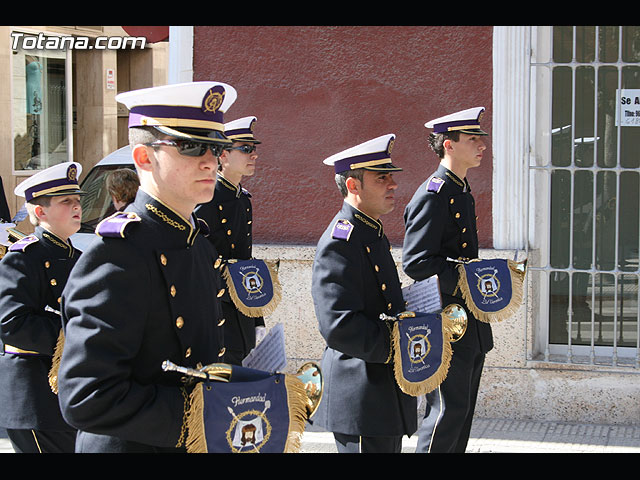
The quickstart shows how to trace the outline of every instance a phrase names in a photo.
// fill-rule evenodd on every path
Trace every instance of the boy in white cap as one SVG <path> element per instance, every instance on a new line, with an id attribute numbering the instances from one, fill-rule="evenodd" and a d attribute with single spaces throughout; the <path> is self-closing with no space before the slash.
<path id="1" fill-rule="evenodd" d="M 225 261 L 232 259 L 245 260 L 252 258 L 252 212 L 251 195 L 240 183 L 243 177 L 252 176 L 255 172 L 258 155 L 256 146 L 261 143 L 254 135 L 254 127 L 257 119 L 254 115 L 225 123 L 225 135 L 232 143 L 226 146 L 219 158 L 215 192 L 213 200 L 196 208 L 196 215 L 207 222 L 210 232 L 208 239 L 212 242 L 221 258 Z M 249 317 L 238 310 L 233 303 L 227 290 L 221 298 L 225 322 L 224 332 L 225 338 L 225 362 L 241 366 L 242 361 L 266 332 L 263 317 Z"/>
<path id="2" fill-rule="evenodd" d="M 9 251 L 0 263 L 0 336 L 3 346 L 0 358 L 0 424 L 5 428 L 15 451 L 22 453 L 73 453 L 77 432 L 62 419 L 57 397 L 52 391 L 48 379 L 57 342 L 61 332 L 60 298 L 70 272 L 81 253 L 72 246 L 69 237 L 79 230 L 81 219 L 80 190 L 77 184 L 82 165 L 72 162 L 64 162 L 34 174 L 16 187 L 14 193 L 26 199 L 29 217 L 36 230 L 10 246 Z"/>
<path id="3" fill-rule="evenodd" d="M 119 94 L 116 99 L 129 107 L 129 139 L 140 184 L 135 200 L 124 212 L 118 212 L 101 222 L 95 231 L 99 236 L 83 254 L 70 278 L 63 295 L 63 320 L 65 328 L 65 345 L 58 375 L 59 397 L 64 419 L 79 429 L 76 452 L 185 452 L 186 433 L 185 414 L 192 385 L 179 374 L 161 370 L 165 359 L 187 368 L 197 369 L 224 360 L 223 324 L 218 297 L 222 292 L 218 254 L 205 237 L 204 227 L 193 213 L 196 206 L 211 200 L 214 193 L 217 159 L 223 146 L 231 143 L 223 135 L 223 114 L 236 98 L 234 87 L 218 82 L 194 82 L 146 89 Z"/>
<path id="4" fill-rule="evenodd" d="M 392 173 L 402 170 L 391 163 L 391 149 L 396 136 L 389 133 L 327 158 L 324 163 L 334 167 L 336 183 L 344 199 L 342 208 L 322 235 L 318 243 L 312 271 L 312 294 L 320 332 L 327 344 L 321 365 L 325 381 L 322 401 L 314 418 L 314 424 L 334 433 L 337 448 L 340 453 L 400 453 L 402 445 L 402 435 L 412 435 L 416 429 L 416 399 L 403 393 L 396 383 L 393 371 L 391 329 L 388 323 L 380 319 L 381 314 L 392 316 L 404 310 L 404 302 L 397 271 L 380 218 L 394 209 L 396 185 Z"/>
<path id="5" fill-rule="evenodd" d="M 480 165 L 486 145 L 483 139 L 487 134 L 480 127 L 480 120 L 484 111 L 484 107 L 475 107 L 438 118 L 424 125 L 433 130 L 429 137 L 430 145 L 441 161 L 437 169 L 418 189 L 404 211 L 405 233 L 403 249 L 403 269 L 416 282 L 438 274 L 443 307 L 456 303 L 466 309 L 467 329 L 462 338 L 452 344 L 453 355 L 446 379 L 437 389 L 427 395 L 427 405 L 424 419 L 420 427 L 416 452 L 451 452 L 464 453 L 468 441 L 484 359 L 487 352 L 493 348 L 492 332 L 489 324 L 478 321 L 468 310 L 457 286 L 458 276 L 455 260 L 467 261 L 478 257 L 478 242 L 474 199 L 466 177 L 467 171 Z"/>

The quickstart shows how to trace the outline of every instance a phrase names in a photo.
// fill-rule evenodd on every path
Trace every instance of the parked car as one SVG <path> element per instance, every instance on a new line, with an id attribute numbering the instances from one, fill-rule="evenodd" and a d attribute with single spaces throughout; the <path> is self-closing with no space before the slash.
<path id="1" fill-rule="evenodd" d="M 115 212 L 110 195 L 106 187 L 106 177 L 109 172 L 121 168 L 128 168 L 135 169 L 130 147 L 125 146 L 109 154 L 97 163 L 89 172 L 81 182 L 81 188 L 86 194 L 81 197 L 82 213 L 82 224 L 79 232 L 70 237 L 72 244 L 77 248 L 83 251 L 96 236 L 95 229 L 101 220 Z"/>

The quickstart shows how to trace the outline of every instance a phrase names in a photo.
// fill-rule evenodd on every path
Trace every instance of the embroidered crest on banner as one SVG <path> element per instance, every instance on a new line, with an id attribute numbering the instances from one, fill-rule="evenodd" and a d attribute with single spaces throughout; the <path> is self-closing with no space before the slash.
<path id="1" fill-rule="evenodd" d="M 297 377 L 279 373 L 275 374 L 244 368 L 233 367 L 232 379 L 229 383 L 209 382 L 198 383 L 191 394 L 187 444 L 187 451 L 194 453 L 278 453 L 295 452 L 299 450 L 301 436 L 304 431 L 306 397 L 303 384 Z M 233 380 L 238 374 L 242 380 Z"/>
<path id="2" fill-rule="evenodd" d="M 513 315 L 521 305 L 524 293 L 524 280 L 526 269 L 526 261 L 519 262 L 503 259 L 489 259 L 485 260 L 477 259 L 458 265 L 459 277 L 458 285 L 467 306 L 478 320 L 488 323 L 502 320 Z"/>
<path id="3" fill-rule="evenodd" d="M 275 264 L 269 266 L 265 261 L 257 259 L 231 261 L 226 264 L 222 274 L 228 288 L 230 297 L 238 310 L 249 317 L 260 317 L 273 312 L 281 300 L 281 288 L 278 278 Z"/>
<path id="4" fill-rule="evenodd" d="M 403 316 L 393 324 L 394 374 L 398 385 L 404 393 L 414 396 L 424 395 L 438 387 L 446 377 L 452 356 L 451 339 L 451 333 L 442 316 L 438 313 L 416 313 L 411 316 Z"/>

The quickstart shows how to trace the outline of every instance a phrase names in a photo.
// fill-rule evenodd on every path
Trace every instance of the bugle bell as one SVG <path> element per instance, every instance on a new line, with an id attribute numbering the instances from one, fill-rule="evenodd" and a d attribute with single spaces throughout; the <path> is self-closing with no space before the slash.
<path id="1" fill-rule="evenodd" d="M 295 376 L 303 383 L 308 400 L 307 403 L 307 418 L 310 419 L 316 411 L 322 398 L 324 383 L 322 373 L 319 366 L 314 362 L 305 362 L 298 370 Z"/>
<path id="2" fill-rule="evenodd" d="M 465 333 L 467 328 L 468 318 L 467 314 L 463 307 L 458 304 L 452 303 L 443 308 L 441 315 L 447 319 L 448 327 L 452 337 L 451 343 L 454 343 L 461 339 Z"/>

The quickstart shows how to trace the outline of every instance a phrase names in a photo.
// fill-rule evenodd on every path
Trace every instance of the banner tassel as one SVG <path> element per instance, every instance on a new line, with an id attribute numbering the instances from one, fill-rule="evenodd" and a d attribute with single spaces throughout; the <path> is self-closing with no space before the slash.
<path id="1" fill-rule="evenodd" d="M 64 331 L 61 329 L 59 334 L 52 359 L 52 365 L 49 372 L 48 378 L 49 384 L 51 389 L 54 394 L 58 394 L 58 372 L 60 364 L 65 339 L 64 335 Z"/>
<path id="2" fill-rule="evenodd" d="M 188 404 L 185 405 L 186 426 L 188 433 L 186 443 L 186 448 L 188 453 L 207 453 L 207 448 L 203 412 L 204 408 L 203 383 L 197 383 L 189 396 Z"/>

